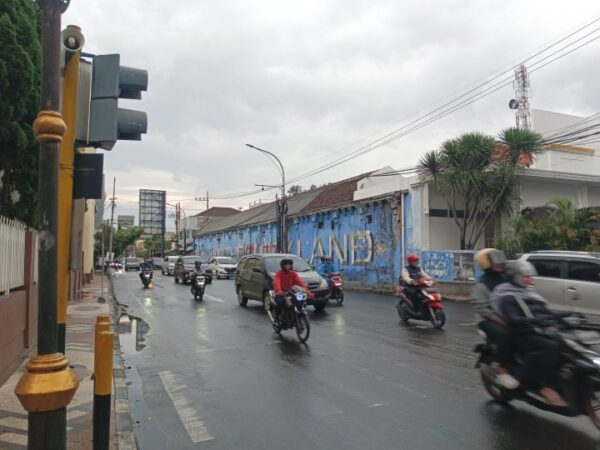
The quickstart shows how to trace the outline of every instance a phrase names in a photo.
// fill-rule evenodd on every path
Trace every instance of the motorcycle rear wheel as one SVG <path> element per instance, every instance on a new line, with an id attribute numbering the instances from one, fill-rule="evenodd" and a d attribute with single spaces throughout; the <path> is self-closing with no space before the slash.
<path id="1" fill-rule="evenodd" d="M 310 323 L 306 315 L 301 315 L 297 317 L 296 330 L 297 336 L 301 343 L 305 343 L 308 339 L 310 335 Z"/>
<path id="2" fill-rule="evenodd" d="M 512 399 L 508 394 L 496 385 L 485 371 L 481 369 L 480 373 L 482 382 L 487 393 L 497 402 L 503 404 L 508 404 Z"/>
<path id="3" fill-rule="evenodd" d="M 340 289 L 336 294 L 335 298 L 338 305 L 342 305 L 344 300 L 344 295 L 342 291 Z"/>
<path id="4" fill-rule="evenodd" d="M 600 392 L 590 391 L 585 406 L 587 415 L 596 428 L 600 430 Z"/>

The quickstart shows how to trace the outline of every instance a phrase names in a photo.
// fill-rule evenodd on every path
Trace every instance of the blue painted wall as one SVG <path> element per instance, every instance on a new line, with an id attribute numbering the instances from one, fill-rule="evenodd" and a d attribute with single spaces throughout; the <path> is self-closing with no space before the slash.
<path id="1" fill-rule="evenodd" d="M 331 256 L 336 270 L 342 270 L 346 282 L 353 284 L 374 286 L 394 284 L 401 270 L 401 266 L 398 256 L 399 240 L 400 236 L 398 230 L 400 226 L 389 202 L 381 201 L 294 218 L 289 219 L 288 232 L 289 251 L 302 257 L 309 262 L 318 265 L 322 256 Z M 275 252 L 276 228 L 273 223 L 202 236 L 195 239 L 195 253 L 206 259 L 215 255 L 232 256 L 238 258 L 243 255 L 258 252 Z"/>
<path id="2" fill-rule="evenodd" d="M 346 283 L 358 286 L 391 286 L 396 283 L 405 264 L 402 257 L 402 232 L 401 219 L 388 201 L 379 201 L 289 219 L 288 230 L 289 252 L 299 255 L 309 262 L 318 265 L 322 256 L 331 256 L 336 270 L 341 270 Z M 404 194 L 404 225 L 405 255 L 412 252 L 420 254 L 423 269 L 440 281 L 471 281 L 481 274 L 473 266 L 473 251 L 446 250 L 442 251 L 422 251 L 421 226 L 422 213 L 420 188 L 416 187 L 411 193 Z M 194 253 L 206 260 L 213 256 L 230 256 L 236 259 L 244 255 L 260 252 L 271 253 L 276 252 L 276 227 L 274 222 L 201 236 L 194 239 Z"/>

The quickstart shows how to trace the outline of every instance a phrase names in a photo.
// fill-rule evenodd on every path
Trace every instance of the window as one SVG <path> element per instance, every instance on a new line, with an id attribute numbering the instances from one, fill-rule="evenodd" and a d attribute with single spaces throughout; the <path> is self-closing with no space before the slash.
<path id="1" fill-rule="evenodd" d="M 527 260 L 535 267 L 538 276 L 543 277 L 556 278 L 560 278 L 561 274 L 561 263 L 559 260 L 539 259 L 531 259 Z"/>
<path id="2" fill-rule="evenodd" d="M 591 262 L 577 261 L 568 261 L 568 277 L 569 279 L 585 281 L 592 282 L 600 282 L 600 265 Z"/>
<path id="3" fill-rule="evenodd" d="M 367 224 L 371 224 L 372 222 L 372 215 L 367 215 L 366 218 L 366 222 Z"/>
<path id="4" fill-rule="evenodd" d="M 429 209 L 429 216 L 432 217 L 448 217 L 448 210 L 442 209 Z"/>
<path id="5" fill-rule="evenodd" d="M 238 270 L 243 270 L 245 267 L 248 260 L 249 259 L 241 259 L 238 265 Z"/>
<path id="6" fill-rule="evenodd" d="M 246 263 L 244 269 L 247 270 L 252 270 L 252 268 L 257 266 L 257 262 L 259 261 L 255 258 L 250 258 L 246 260 Z"/>

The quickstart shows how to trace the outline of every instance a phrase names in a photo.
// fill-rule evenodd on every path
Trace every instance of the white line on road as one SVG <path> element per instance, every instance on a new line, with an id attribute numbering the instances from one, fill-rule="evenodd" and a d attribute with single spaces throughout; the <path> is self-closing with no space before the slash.
<path id="1" fill-rule="evenodd" d="M 186 396 L 187 392 L 187 386 L 176 382 L 175 375 L 170 371 L 160 371 L 159 376 L 174 406 L 185 429 L 193 443 L 197 443 L 215 439 L 209 433 L 204 423 L 199 416 L 199 412 L 190 405 Z"/>
<path id="2" fill-rule="evenodd" d="M 224 303 L 226 302 L 222 299 L 217 297 L 215 297 L 211 295 L 205 294 L 204 297 L 212 301 L 214 301 L 220 303 Z"/>

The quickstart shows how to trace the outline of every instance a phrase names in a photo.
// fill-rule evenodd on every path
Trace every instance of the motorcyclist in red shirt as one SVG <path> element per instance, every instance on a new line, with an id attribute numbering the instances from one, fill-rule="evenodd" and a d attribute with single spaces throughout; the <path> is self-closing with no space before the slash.
<path id="1" fill-rule="evenodd" d="M 286 302 L 285 293 L 291 290 L 293 286 L 299 286 L 303 288 L 310 299 L 313 295 L 301 278 L 293 269 L 293 259 L 286 258 L 281 260 L 280 264 L 281 270 L 276 272 L 273 282 L 273 289 L 275 292 L 276 313 L 279 314 L 283 306 Z M 288 306 L 292 306 L 289 303 Z"/>

